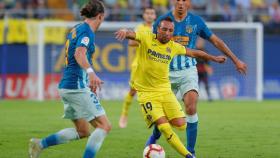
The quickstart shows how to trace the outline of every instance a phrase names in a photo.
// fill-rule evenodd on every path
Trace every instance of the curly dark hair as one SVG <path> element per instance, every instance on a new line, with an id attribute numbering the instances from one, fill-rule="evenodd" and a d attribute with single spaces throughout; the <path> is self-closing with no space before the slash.
<path id="1" fill-rule="evenodd" d="M 87 18 L 89 18 L 96 17 L 99 13 L 103 13 L 105 12 L 105 8 L 102 2 L 98 0 L 89 0 L 89 1 L 80 11 L 81 16 L 83 16 Z"/>

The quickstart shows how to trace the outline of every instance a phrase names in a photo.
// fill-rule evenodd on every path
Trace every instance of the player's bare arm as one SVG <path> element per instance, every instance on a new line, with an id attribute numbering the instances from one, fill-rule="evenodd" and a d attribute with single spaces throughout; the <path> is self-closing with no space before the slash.
<path id="1" fill-rule="evenodd" d="M 139 45 L 139 43 L 135 40 L 129 40 L 128 43 L 129 46 L 134 47 L 138 47 Z"/>
<path id="2" fill-rule="evenodd" d="M 115 38 L 120 41 L 123 41 L 125 39 L 135 40 L 136 36 L 136 33 L 134 31 L 127 29 L 121 29 L 116 32 L 115 33 Z"/>
<path id="3" fill-rule="evenodd" d="M 223 63 L 225 62 L 227 58 L 224 56 L 214 56 L 206 53 L 206 52 L 200 50 L 188 49 L 187 47 L 186 53 L 187 51 L 186 55 L 191 57 L 204 59 L 205 60 L 213 61 L 219 63 Z"/>
<path id="4" fill-rule="evenodd" d="M 97 89 L 101 90 L 101 84 L 103 84 L 103 82 L 96 74 L 89 63 L 86 56 L 87 49 L 84 47 L 78 47 L 75 52 L 75 58 L 77 62 L 81 67 L 87 71 L 89 78 L 89 86 L 91 90 L 92 90 L 95 94 Z"/>
<path id="5" fill-rule="evenodd" d="M 237 58 L 234 54 L 224 42 L 224 41 L 220 39 L 220 38 L 215 35 L 212 35 L 210 38 L 210 42 L 217 48 L 222 52 L 228 57 L 232 60 L 235 65 L 238 72 L 242 74 L 246 74 L 247 70 L 247 66 L 244 62 Z"/>

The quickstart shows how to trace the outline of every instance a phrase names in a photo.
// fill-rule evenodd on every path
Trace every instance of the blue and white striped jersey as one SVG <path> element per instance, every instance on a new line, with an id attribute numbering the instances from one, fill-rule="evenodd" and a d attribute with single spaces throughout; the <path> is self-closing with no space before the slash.
<path id="1" fill-rule="evenodd" d="M 156 33 L 157 31 L 157 27 L 160 21 L 165 18 L 169 17 L 174 21 L 175 27 L 174 33 L 173 40 L 183 45 L 188 48 L 193 49 L 195 49 L 196 41 L 197 37 L 199 36 L 205 39 L 209 39 L 211 37 L 212 33 L 209 29 L 205 23 L 202 18 L 189 12 L 188 13 L 184 20 L 180 21 L 181 22 L 176 21 L 172 13 L 172 10 L 164 15 L 160 16 L 156 21 L 153 26 L 153 32 Z M 192 66 L 195 66 L 197 62 L 196 62 L 195 58 L 193 58 L 183 55 L 177 55 L 179 56 L 175 56 L 170 64 L 170 71 L 174 71 L 186 69 Z"/>
<path id="2" fill-rule="evenodd" d="M 67 36 L 65 47 L 65 67 L 63 71 L 63 76 L 59 84 L 59 88 L 62 89 L 82 89 L 87 87 L 88 83 L 88 76 L 85 70 L 79 66 L 74 56 L 76 48 L 81 47 L 86 47 L 87 49 L 87 53 L 86 53 L 88 61 L 92 66 L 92 61 L 91 57 L 95 50 L 94 41 L 95 35 L 88 24 L 86 23 L 81 23 L 75 26 L 74 26 L 70 32 Z"/>

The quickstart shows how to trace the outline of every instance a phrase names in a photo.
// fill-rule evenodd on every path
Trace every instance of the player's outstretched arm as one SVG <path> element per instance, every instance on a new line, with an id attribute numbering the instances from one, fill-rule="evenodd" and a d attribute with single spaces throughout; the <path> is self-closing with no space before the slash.
<path id="1" fill-rule="evenodd" d="M 206 52 L 200 50 L 188 49 L 187 47 L 186 53 L 187 51 L 186 55 L 191 57 L 205 59 L 203 60 L 213 61 L 219 63 L 223 63 L 225 62 L 227 58 L 224 56 L 214 56 L 206 53 Z"/>
<path id="2" fill-rule="evenodd" d="M 134 31 L 127 29 L 119 29 L 119 30 L 115 32 L 115 38 L 120 41 L 124 41 L 122 40 L 127 39 L 135 40 L 136 36 L 136 33 Z"/>
<path id="3" fill-rule="evenodd" d="M 224 42 L 224 41 L 220 39 L 220 38 L 215 35 L 212 35 L 209 40 L 212 44 L 222 52 L 228 57 L 232 60 L 235 65 L 238 72 L 244 74 L 246 74 L 247 70 L 247 66 L 244 62 L 239 59 L 234 54 Z"/>
<path id="4" fill-rule="evenodd" d="M 85 69 L 88 74 L 89 78 L 89 86 L 91 90 L 95 93 L 96 93 L 97 89 L 101 90 L 101 84 L 105 83 L 98 77 L 89 63 L 87 59 L 86 54 L 87 51 L 85 47 L 79 47 L 77 48 L 76 49 L 75 54 L 74 56 L 78 64 L 84 69 Z"/>
<path id="5" fill-rule="evenodd" d="M 134 40 L 129 40 L 128 42 L 128 46 L 133 47 L 138 47 L 139 46 L 139 42 L 138 42 Z"/>
<path id="6" fill-rule="evenodd" d="M 128 43 L 129 46 L 134 47 L 138 47 L 139 45 L 139 43 L 137 41 L 133 40 L 129 40 Z"/>

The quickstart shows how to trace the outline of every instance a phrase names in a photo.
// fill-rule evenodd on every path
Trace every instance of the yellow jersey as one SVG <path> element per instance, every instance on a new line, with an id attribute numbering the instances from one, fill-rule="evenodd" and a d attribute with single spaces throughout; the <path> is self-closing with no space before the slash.
<path id="1" fill-rule="evenodd" d="M 163 92 L 170 91 L 171 87 L 169 79 L 169 65 L 172 59 L 176 55 L 182 55 L 186 54 L 186 48 L 182 45 L 171 40 L 165 44 L 160 43 L 156 38 L 156 35 L 150 32 L 136 32 L 136 40 L 140 41 L 139 48 L 139 52 L 137 61 L 138 65 L 136 71 L 137 76 L 134 82 L 136 90 L 142 92 Z"/>
<path id="2" fill-rule="evenodd" d="M 135 29 L 135 32 L 152 32 L 152 27 L 149 26 L 144 24 L 144 23 L 137 25 Z M 137 65 L 137 61 L 139 52 L 139 47 L 140 46 L 136 47 L 135 57 L 134 58 L 131 66 L 134 67 L 138 66 Z"/>

